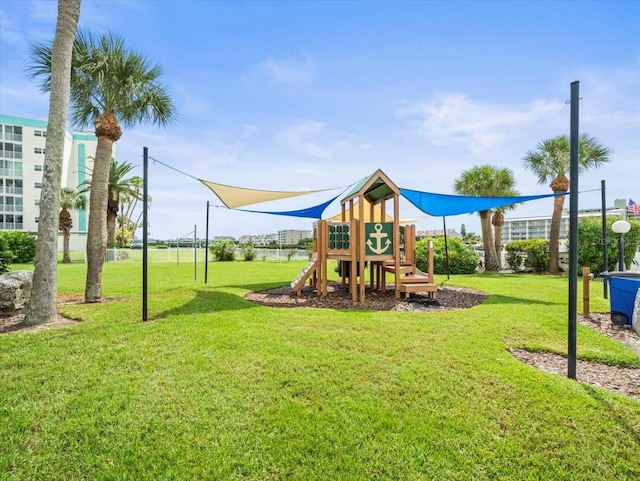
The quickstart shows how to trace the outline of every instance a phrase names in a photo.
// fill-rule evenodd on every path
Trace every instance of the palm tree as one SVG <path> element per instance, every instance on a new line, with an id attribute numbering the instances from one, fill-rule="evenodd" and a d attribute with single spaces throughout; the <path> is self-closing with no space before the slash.
<path id="1" fill-rule="evenodd" d="M 129 179 L 131 189 L 131 193 L 124 193 L 120 198 L 120 210 L 121 214 L 118 218 L 121 231 L 121 247 L 125 247 L 125 241 L 126 237 L 132 238 L 140 222 L 142 212 L 138 213 L 138 217 L 134 223 L 133 216 L 139 200 L 143 199 L 141 190 L 143 185 L 143 177 L 135 176 Z M 152 196 L 148 196 L 147 203 L 150 204 Z"/>
<path id="2" fill-rule="evenodd" d="M 45 160 L 44 164 L 37 240 L 32 290 L 25 317 L 25 323 L 30 325 L 41 324 L 53 321 L 57 318 L 57 219 L 67 113 L 69 108 L 70 94 L 69 90 L 73 43 L 76 33 L 80 10 L 80 0 L 59 0 L 54 41 L 48 47 L 48 74 L 44 82 L 47 91 L 50 91 Z"/>
<path id="3" fill-rule="evenodd" d="M 116 230 L 116 222 L 121 205 L 125 200 L 130 199 L 141 200 L 142 198 L 139 187 L 142 181 L 140 177 L 136 176 L 129 178 L 124 178 L 134 167 L 131 163 L 127 162 L 118 163 L 116 159 L 112 157 L 109 171 L 108 190 L 108 197 L 106 214 L 107 230 L 107 247 L 115 246 Z M 90 191 L 92 181 L 89 179 L 83 183 L 82 193 Z"/>
<path id="4" fill-rule="evenodd" d="M 494 242 L 499 266 L 502 267 L 502 262 L 501 264 L 502 257 L 501 253 L 502 249 L 502 241 L 501 232 L 504 225 L 504 212 L 506 211 L 515 209 L 518 204 L 512 204 L 500 207 L 493 209 L 493 214 L 491 218 L 491 223 L 494 228 Z M 518 196 L 519 192 L 514 189 L 508 189 L 499 196 Z M 512 185 L 516 182 L 511 175 Z"/>
<path id="5" fill-rule="evenodd" d="M 569 191 L 570 182 L 566 175 L 570 166 L 570 141 L 568 135 L 559 135 L 559 136 L 539 142 L 535 150 L 527 152 L 523 159 L 524 167 L 534 173 L 538 178 L 538 184 L 544 184 L 550 182 L 549 186 L 555 194 L 564 194 Z M 611 150 L 594 137 L 584 132 L 579 138 L 579 150 L 578 161 L 580 173 L 591 168 L 597 168 L 610 160 Z M 562 214 L 564 203 L 564 195 L 557 195 L 555 198 L 549 237 L 549 273 L 560 273 L 559 256 L 559 240 Z"/>
<path id="6" fill-rule="evenodd" d="M 63 263 L 70 263 L 69 246 L 70 231 L 71 231 L 73 225 L 71 215 L 69 210 L 82 210 L 86 209 L 86 197 L 74 189 L 66 188 L 62 188 L 60 195 L 60 206 L 61 210 L 59 214 L 59 229 L 63 235 Z"/>
<path id="7" fill-rule="evenodd" d="M 107 219 L 107 241 L 108 245 L 115 245 L 116 239 L 116 223 L 118 212 L 123 201 L 128 198 L 132 198 L 138 200 L 142 200 L 142 195 L 136 185 L 138 177 L 124 178 L 135 167 L 127 162 L 119 163 L 114 159 L 112 159 L 109 173 L 108 192 Z"/>
<path id="8" fill-rule="evenodd" d="M 513 191 L 513 186 L 515 182 L 513 178 L 513 173 L 508 168 L 500 168 L 486 164 L 488 165 L 477 166 L 462 172 L 454 184 L 454 188 L 455 192 L 461 195 L 478 196 L 504 196 Z M 487 209 L 479 212 L 481 223 L 482 235 L 485 257 L 485 269 L 490 270 L 497 270 L 501 267 L 491 228 L 491 210 Z"/>
<path id="9" fill-rule="evenodd" d="M 85 302 L 98 302 L 101 297 L 101 276 L 107 243 L 107 225 L 105 213 L 108 205 L 108 184 L 110 164 L 114 144 L 122 135 L 120 124 L 130 128 L 139 123 L 149 123 L 162 126 L 169 124 L 174 118 L 174 105 L 164 86 L 159 83 L 162 72 L 160 66 L 154 65 L 145 57 L 126 48 L 123 38 L 110 34 L 96 36 L 80 31 L 74 41 L 71 83 L 71 118 L 73 123 L 82 128 L 93 124 L 97 141 L 91 189 L 87 242 L 87 274 L 85 292 Z M 43 45 L 41 55 L 33 59 L 33 76 L 50 73 L 50 56 Z"/>

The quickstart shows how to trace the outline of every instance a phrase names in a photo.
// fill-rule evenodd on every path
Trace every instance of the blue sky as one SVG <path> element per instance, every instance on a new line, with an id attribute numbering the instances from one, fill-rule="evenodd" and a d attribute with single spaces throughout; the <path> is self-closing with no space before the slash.
<path id="1" fill-rule="evenodd" d="M 82 1 L 80 26 L 95 32 L 113 32 L 125 37 L 127 45 L 164 67 L 163 80 L 175 101 L 179 120 L 167 130 L 143 125 L 124 131 L 116 156 L 142 167 L 142 146 L 147 146 L 152 157 L 199 178 L 230 185 L 271 190 L 304 190 L 347 186 L 381 168 L 399 187 L 449 194 L 461 170 L 487 163 L 512 169 L 521 195 L 546 194 L 551 190 L 523 168 L 521 158 L 541 140 L 569 132 L 570 82 L 580 80 L 580 131 L 594 135 L 614 151 L 610 164 L 579 177 L 580 196 L 580 208 L 600 206 L 600 180 L 606 180 L 609 205 L 617 198 L 640 200 L 640 2 L 480 2 L 321 2 L 99 1 Z M 23 73 L 28 45 L 54 37 L 56 1 L 3 0 L 0 4 L 0 114 L 47 119 L 48 100 Z M 204 237 L 205 203 L 221 204 L 205 186 L 162 165 L 150 163 L 150 234 L 157 238 L 173 238 L 191 233 L 195 224 Z M 212 208 L 210 236 L 275 232 L 279 229 L 309 229 L 312 220 L 249 213 Z M 551 214 L 551 199 L 523 204 L 507 217 Z M 263 208 L 277 210 L 307 207 L 327 199 L 329 194 L 284 201 Z M 447 218 L 448 227 L 480 232 L 477 214 Z M 418 230 L 442 227 L 442 218 L 428 218 L 417 223 Z M 418 214 L 403 200 L 400 212 L 406 217 Z M 339 212 L 336 202 L 325 213 Z"/>

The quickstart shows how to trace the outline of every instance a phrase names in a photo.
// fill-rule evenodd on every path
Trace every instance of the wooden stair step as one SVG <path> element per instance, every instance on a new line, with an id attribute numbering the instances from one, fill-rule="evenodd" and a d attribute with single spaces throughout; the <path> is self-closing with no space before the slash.
<path id="1" fill-rule="evenodd" d="M 401 277 L 400 282 L 404 284 L 405 283 L 409 284 L 410 283 L 428 283 L 429 278 L 426 276 L 413 275 L 409 276 Z"/>
<path id="2" fill-rule="evenodd" d="M 401 284 L 400 287 L 401 292 L 437 292 L 437 285 L 429 283 L 410 283 L 408 284 Z"/>

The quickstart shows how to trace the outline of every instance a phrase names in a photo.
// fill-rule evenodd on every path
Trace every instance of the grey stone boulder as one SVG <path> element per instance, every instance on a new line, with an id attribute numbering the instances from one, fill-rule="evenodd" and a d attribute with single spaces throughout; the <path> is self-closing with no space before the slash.
<path id="1" fill-rule="evenodd" d="M 5 273 L 0 275 L 0 313 L 6 315 L 12 314 L 26 307 L 31 295 L 33 276 L 33 272 L 24 270 Z"/>

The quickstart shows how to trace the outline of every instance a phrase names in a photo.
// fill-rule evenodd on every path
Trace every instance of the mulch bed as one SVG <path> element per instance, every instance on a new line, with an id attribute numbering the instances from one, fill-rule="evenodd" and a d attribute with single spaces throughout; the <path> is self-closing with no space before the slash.
<path id="1" fill-rule="evenodd" d="M 438 288 L 436 299 L 429 299 L 427 293 L 412 293 L 409 299 L 395 299 L 393 284 L 389 284 L 387 289 L 384 293 L 379 290 L 365 289 L 365 301 L 355 303 L 353 302 L 347 286 L 343 286 L 340 282 L 331 282 L 328 286 L 328 295 L 324 297 L 318 296 L 316 291 L 307 285 L 301 289 L 301 295 L 297 296 L 291 287 L 286 286 L 268 290 L 250 293 L 244 298 L 255 303 L 275 307 L 304 307 L 342 309 L 398 311 L 438 311 L 469 308 L 481 303 L 486 299 L 487 295 L 479 291 L 451 286 L 442 286 Z"/>

